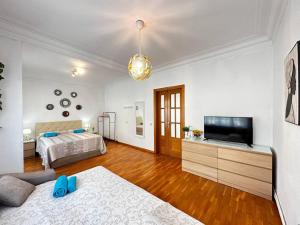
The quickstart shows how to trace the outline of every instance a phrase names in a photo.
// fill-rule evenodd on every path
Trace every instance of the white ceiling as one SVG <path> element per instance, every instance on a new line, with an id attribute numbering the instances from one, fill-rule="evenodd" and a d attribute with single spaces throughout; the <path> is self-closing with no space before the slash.
<path id="1" fill-rule="evenodd" d="M 155 68 L 208 51 L 255 38 L 266 36 L 271 32 L 282 0 L 153 0 L 149 1 L 135 0 L 52 0 L 45 1 L 37 0 L 0 0 L 0 18 L 4 19 L 51 38 L 57 40 L 81 50 L 115 62 L 127 66 L 129 57 L 137 51 L 137 32 L 135 26 L 135 20 L 139 18 L 145 20 L 147 26 L 143 31 L 143 52 L 151 57 Z"/>
<path id="2" fill-rule="evenodd" d="M 77 84 L 89 86 L 96 86 L 101 88 L 108 84 L 115 79 L 118 79 L 128 77 L 127 74 L 121 73 L 115 70 L 111 70 L 110 68 L 99 65 L 92 63 L 87 60 L 83 60 L 78 57 L 74 57 L 67 55 L 61 54 L 61 52 L 56 52 L 52 50 L 45 49 L 40 47 L 25 43 L 23 46 L 23 77 L 43 80 L 47 80 L 58 81 L 64 83 L 73 84 Z M 81 70 L 81 74 L 76 77 L 75 78 L 71 76 L 72 72 L 75 68 L 79 68 Z"/>

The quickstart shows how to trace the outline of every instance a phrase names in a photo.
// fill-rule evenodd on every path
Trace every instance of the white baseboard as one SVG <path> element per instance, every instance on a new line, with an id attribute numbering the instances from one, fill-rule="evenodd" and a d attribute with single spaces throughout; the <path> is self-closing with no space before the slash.
<path id="1" fill-rule="evenodd" d="M 280 202 L 276 191 L 274 189 L 274 197 L 279 213 L 281 219 L 282 225 L 286 225 L 286 223 L 283 211 L 282 210 Z"/>

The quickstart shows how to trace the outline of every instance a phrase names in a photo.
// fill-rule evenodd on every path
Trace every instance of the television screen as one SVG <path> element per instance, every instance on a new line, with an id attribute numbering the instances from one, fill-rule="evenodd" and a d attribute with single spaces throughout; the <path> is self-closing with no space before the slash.
<path id="1" fill-rule="evenodd" d="M 232 142 L 236 142 L 245 143 L 249 145 L 253 145 L 253 132 L 252 117 L 230 117 L 210 116 L 204 116 L 204 138 L 208 139 L 212 139 Z"/>

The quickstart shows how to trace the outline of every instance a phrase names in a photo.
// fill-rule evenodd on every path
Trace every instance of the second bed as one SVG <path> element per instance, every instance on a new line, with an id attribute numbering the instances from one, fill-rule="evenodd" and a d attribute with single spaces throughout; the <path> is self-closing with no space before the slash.
<path id="1" fill-rule="evenodd" d="M 44 165 L 46 169 L 50 167 L 55 168 L 88 158 L 106 153 L 106 147 L 103 139 L 101 135 L 86 132 L 82 133 L 73 133 L 72 130 L 77 129 L 82 127 L 82 121 L 77 120 L 75 121 L 66 121 L 56 122 L 36 123 L 36 132 L 37 146 L 36 150 L 40 155 L 42 159 Z M 41 133 L 52 131 L 59 132 L 59 135 L 54 137 L 44 137 Z"/>

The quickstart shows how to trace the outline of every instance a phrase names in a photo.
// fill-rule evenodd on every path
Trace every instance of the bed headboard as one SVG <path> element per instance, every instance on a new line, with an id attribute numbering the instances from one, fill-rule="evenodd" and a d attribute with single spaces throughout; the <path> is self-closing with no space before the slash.
<path id="1" fill-rule="evenodd" d="M 82 121 L 80 120 L 74 120 L 72 121 L 65 121 L 47 122 L 42 122 L 36 123 L 35 128 L 35 135 L 36 137 L 41 133 L 49 131 L 63 131 L 75 129 L 82 128 Z"/>

